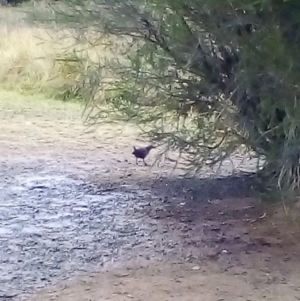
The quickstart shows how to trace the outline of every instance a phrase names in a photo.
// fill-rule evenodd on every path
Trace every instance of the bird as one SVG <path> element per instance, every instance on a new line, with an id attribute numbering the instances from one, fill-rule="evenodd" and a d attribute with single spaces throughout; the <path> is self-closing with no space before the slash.
<path id="1" fill-rule="evenodd" d="M 145 159 L 148 155 L 151 150 L 152 149 L 156 148 L 156 147 L 152 145 L 148 145 L 150 146 L 139 148 L 135 148 L 137 147 L 133 146 L 133 150 L 132 154 L 136 157 L 136 164 L 138 164 L 138 159 L 142 159 L 144 163 L 145 166 L 147 166 L 147 162 L 146 164 Z"/>

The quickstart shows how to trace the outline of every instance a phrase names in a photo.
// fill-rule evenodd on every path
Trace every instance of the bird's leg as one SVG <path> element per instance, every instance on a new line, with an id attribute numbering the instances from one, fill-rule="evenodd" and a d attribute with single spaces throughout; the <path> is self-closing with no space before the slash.
<path id="1" fill-rule="evenodd" d="M 147 166 L 147 164 L 143 158 L 144 165 Z"/>
<path id="2" fill-rule="evenodd" d="M 136 158 L 136 165 L 138 165 L 138 158 Z"/>

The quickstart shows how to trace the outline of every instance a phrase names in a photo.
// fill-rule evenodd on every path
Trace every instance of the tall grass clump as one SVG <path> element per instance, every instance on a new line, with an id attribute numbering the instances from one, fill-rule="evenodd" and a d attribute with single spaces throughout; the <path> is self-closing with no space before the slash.
<path id="1" fill-rule="evenodd" d="M 89 68 L 92 62 L 98 62 L 101 58 L 101 53 L 105 52 L 101 49 L 93 49 L 87 39 L 79 41 L 75 34 L 66 28 L 60 28 L 53 24 L 45 26 L 41 24 L 34 24 L 28 20 L 28 14 L 33 10 L 39 10 L 39 7 L 32 7 L 31 6 L 14 8 L 6 7 L 1 8 L 0 13 L 0 54 L 1 58 L 0 71 L 0 82 L 2 87 L 8 89 L 16 89 L 24 93 L 43 93 L 53 97 L 63 98 L 63 99 L 80 97 L 81 90 L 86 72 Z"/>

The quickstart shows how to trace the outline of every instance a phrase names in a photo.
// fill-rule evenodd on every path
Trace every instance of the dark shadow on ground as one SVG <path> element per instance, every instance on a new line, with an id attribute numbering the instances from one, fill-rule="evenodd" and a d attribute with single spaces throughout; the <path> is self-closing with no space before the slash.
<path id="1" fill-rule="evenodd" d="M 182 197 L 193 200 L 198 202 L 217 199 L 220 200 L 231 198 L 246 198 L 254 196 L 254 188 L 256 184 L 256 178 L 254 173 L 245 173 L 238 175 L 233 175 L 225 177 L 187 178 L 180 177 L 166 178 L 162 178 L 153 180 L 151 187 L 154 193 L 157 191 L 164 194 L 169 197 Z M 147 186 L 149 181 L 140 182 L 141 187 Z"/>
<path id="2" fill-rule="evenodd" d="M 184 178 L 162 179 L 154 181 L 152 189 L 153 193 L 165 197 L 163 198 L 165 212 L 160 214 L 174 216 L 176 220 L 189 223 L 198 220 L 203 220 L 211 221 L 218 217 L 218 222 L 224 222 L 229 219 L 234 219 L 255 218 L 261 210 L 258 201 L 255 206 L 254 198 L 255 194 L 254 188 L 256 184 L 256 178 L 254 173 L 249 174 L 231 175 L 232 176 L 213 178 L 192 178 L 188 179 Z"/>
<path id="3" fill-rule="evenodd" d="M 229 250 L 232 254 L 251 251 L 262 251 L 271 246 L 269 241 L 261 240 L 257 241 L 248 234 L 248 227 L 264 214 L 264 205 L 255 197 L 256 173 L 244 173 L 221 177 L 194 178 L 174 177 L 154 177 L 143 180 L 142 178 L 137 179 L 133 176 L 126 180 L 126 186 L 116 182 L 111 185 L 113 190 L 133 193 L 145 190 L 145 197 L 141 200 L 149 200 L 148 204 L 141 209 L 140 213 L 157 221 L 167 232 L 176 233 L 181 237 L 180 241 L 188 251 L 192 249 L 199 258 L 210 256 L 217 258 L 222 250 Z M 135 202 L 140 202 L 140 195 Z M 201 253 L 204 246 L 206 251 Z M 146 195 L 149 191 L 152 196 Z"/>
<path id="4" fill-rule="evenodd" d="M 150 192 L 154 199 L 149 201 L 149 207 L 145 209 L 151 217 L 158 219 L 170 218 L 179 222 L 187 223 L 199 221 L 213 221 L 217 216 L 218 222 L 224 222 L 229 219 L 253 219 L 259 216 L 262 209 L 258 201 L 255 200 L 256 175 L 253 173 L 244 173 L 222 177 L 193 178 L 175 177 L 169 177 L 149 178 L 144 180 L 140 178 L 138 180 L 133 177 L 127 180 L 125 185 L 116 182 L 111 184 L 111 189 L 104 185 L 99 185 L 97 190 L 105 193 L 111 190 L 128 192 L 133 193 L 137 190 Z"/>

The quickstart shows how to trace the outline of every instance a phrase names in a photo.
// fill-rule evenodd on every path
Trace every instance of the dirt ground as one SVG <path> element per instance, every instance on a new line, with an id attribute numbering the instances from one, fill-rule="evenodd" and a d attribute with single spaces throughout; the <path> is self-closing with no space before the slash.
<path id="1" fill-rule="evenodd" d="M 0 243 L 3 252 L 0 257 L 0 300 L 113 300 L 208 300 L 286 300 L 300 300 L 299 222 L 297 208 L 280 205 L 267 206 L 252 197 L 251 179 L 238 177 L 215 178 L 212 173 L 201 179 L 183 178 L 179 170 L 171 174 L 172 164 L 166 161 L 154 167 L 136 166 L 131 153 L 133 145 L 145 145 L 146 142 L 137 141 L 138 133 L 129 126 L 104 126 L 88 134 L 80 121 L 81 109 L 79 105 L 44 100 L 2 91 L 0 105 L 1 124 L 0 139 L 0 153 L 2 170 L 0 174 L 1 202 L 0 207 L 5 209 L 9 218 L 1 220 Z M 16 232 L 19 224 L 31 222 L 31 228 L 38 219 L 33 221 L 29 214 L 28 220 L 13 219 L 10 210 L 15 210 L 14 217 L 26 210 L 25 205 L 31 206 L 29 211 L 45 210 L 49 214 L 55 201 L 57 211 L 68 213 L 75 203 L 80 214 L 72 214 L 72 226 L 58 229 L 52 222 L 44 232 L 38 233 L 36 229 L 30 233 Z M 89 219 L 85 218 L 83 202 L 91 202 L 91 197 L 110 192 L 135 195 L 122 201 L 100 202 L 88 206 L 95 209 L 95 213 L 89 213 Z M 255 164 L 238 156 L 232 159 L 236 169 L 251 170 Z M 119 226 L 127 222 L 134 224 L 134 232 L 121 236 Z M 49 259 L 49 252 L 63 247 L 63 255 L 51 256 L 51 265 L 47 266 L 42 262 Z M 117 213 L 101 212 L 98 207 L 114 206 Z M 81 236 L 86 238 L 91 234 L 84 246 L 74 247 Z M 231 161 L 223 169 L 225 175 L 234 170 Z M 48 277 L 57 260 L 60 271 Z M 5 248 L 14 254 L 14 259 L 5 259 Z M 62 174 L 74 180 L 70 185 L 62 178 Z M 96 241 L 94 237 L 110 230 L 107 235 Z M 31 251 L 25 250 L 25 244 L 33 243 Z M 149 157 L 148 162 L 153 163 L 156 150 Z M 42 184 L 35 179 L 37 175 L 44 178 Z M 72 248 L 66 247 L 65 242 L 73 242 Z M 55 177 L 57 182 L 50 187 L 50 181 Z M 103 251 L 110 253 L 104 261 Z M 108 225 L 97 232 L 102 223 Z M 38 281 L 30 273 L 40 275 Z M 66 261 L 75 263 L 66 268 Z M 39 228 L 48 220 L 43 218 Z M 102 218 L 93 226 L 96 217 Z M 79 193 L 80 209 L 76 200 Z M 104 241 L 106 247 L 97 247 Z M 63 194 L 62 202 L 56 201 Z M 15 246 L 22 244 L 22 251 Z M 102 257 L 90 258 L 101 253 Z M 93 263 L 85 265 L 88 259 Z M 85 272 L 80 272 L 81 264 Z M 111 215 L 115 218 L 106 220 Z M 89 201 L 84 198 L 90 196 Z"/>

